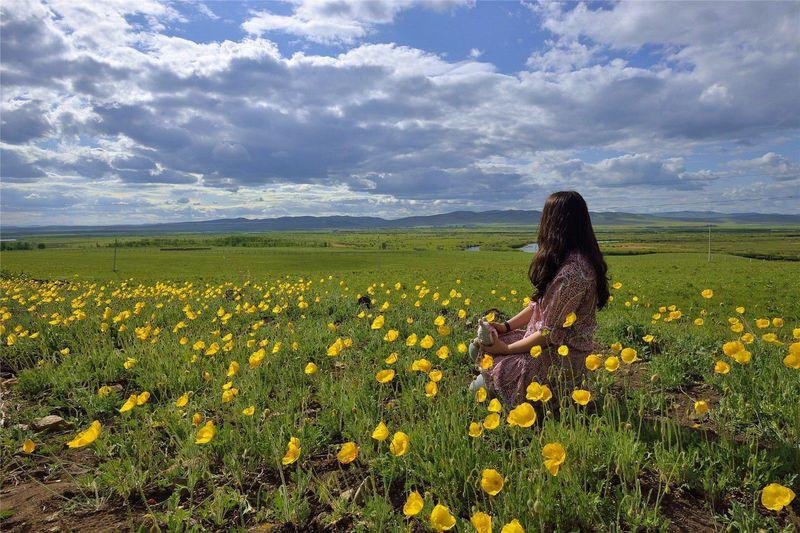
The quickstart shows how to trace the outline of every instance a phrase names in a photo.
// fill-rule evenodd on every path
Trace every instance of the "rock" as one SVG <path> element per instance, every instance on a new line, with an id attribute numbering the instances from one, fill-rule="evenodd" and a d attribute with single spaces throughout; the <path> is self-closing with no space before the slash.
<path id="1" fill-rule="evenodd" d="M 122 393 L 123 391 L 123 386 L 120 384 L 113 384 L 115 385 L 111 385 L 110 388 L 118 393 Z"/>
<path id="2" fill-rule="evenodd" d="M 49 415 L 33 422 L 32 426 L 35 430 L 42 431 L 51 431 L 70 427 L 71 425 L 61 417 L 56 415 Z"/>
<path id="3" fill-rule="evenodd" d="M 28 431 L 29 429 L 29 425 L 27 424 L 16 424 L 13 429 L 17 429 L 23 431 Z"/>

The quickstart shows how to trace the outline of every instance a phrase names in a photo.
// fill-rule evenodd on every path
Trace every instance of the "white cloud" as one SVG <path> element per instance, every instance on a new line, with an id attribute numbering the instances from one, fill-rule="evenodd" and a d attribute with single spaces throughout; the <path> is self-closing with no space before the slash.
<path id="1" fill-rule="evenodd" d="M 274 31 L 295 35 L 315 42 L 327 44 L 351 44 L 373 32 L 376 26 L 392 23 L 400 11 L 416 7 L 439 11 L 455 7 L 474 5 L 473 1 L 449 0 L 372 0 L 368 1 L 354 0 L 295 0 L 292 15 L 282 15 L 264 10 L 255 12 L 252 17 L 242 23 L 241 28 L 251 35 L 260 35 Z"/>

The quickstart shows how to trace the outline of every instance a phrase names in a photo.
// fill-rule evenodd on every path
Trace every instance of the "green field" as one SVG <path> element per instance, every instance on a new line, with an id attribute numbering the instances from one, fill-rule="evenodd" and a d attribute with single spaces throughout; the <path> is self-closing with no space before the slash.
<path id="1" fill-rule="evenodd" d="M 470 519 L 477 511 L 491 515 L 495 531 L 515 519 L 529 531 L 576 530 L 795 530 L 800 527 L 798 498 L 778 512 L 764 507 L 760 492 L 771 482 L 800 491 L 800 371 L 784 361 L 800 335 L 800 262 L 752 259 L 729 253 L 800 258 L 797 229 L 714 229 L 711 262 L 703 228 L 599 229 L 613 282 L 621 284 L 608 308 L 598 314 L 603 360 L 620 352 L 612 343 L 637 350 L 637 360 L 612 373 L 601 366 L 584 386 L 593 398 L 583 407 L 568 397 L 550 399 L 533 427 L 512 427 L 501 412 L 499 427 L 472 438 L 467 429 L 487 417 L 487 407 L 466 391 L 474 366 L 458 348 L 474 336 L 474 320 L 493 307 L 508 317 L 521 308 L 531 289 L 525 275 L 532 255 L 512 249 L 536 239 L 520 228 L 405 232 L 319 232 L 240 236 L 121 237 L 115 252 L 108 237 L 36 237 L 45 248 L 2 252 L 2 371 L 14 377 L 5 387 L 0 446 L 4 492 L 0 502 L 2 528 L 157 527 L 164 529 L 365 530 L 428 530 L 435 504 L 446 505 L 458 531 L 471 531 Z M 543 466 L 542 448 L 557 441 L 567 452 L 556 477 Z M 64 446 L 95 419 L 103 426 L 98 439 L 83 448 Z M 722 346 L 749 333 L 749 363 L 724 355 Z M 506 483 L 494 497 L 480 488 L 483 469 L 497 469 Z M 50 413 L 62 416 L 72 427 L 38 432 L 30 423 Z M 409 435 L 408 453 L 395 457 L 388 445 L 397 430 Z M 424 509 L 408 518 L 402 508 L 412 490 L 423 496 Z M 336 456 L 347 441 L 359 446 L 356 460 L 342 465 Z M 126 412 L 118 411 L 130 396 L 147 391 L 150 399 Z M 300 453 L 294 462 L 282 464 L 291 436 L 299 439 Z M 196 443 L 200 428 L 212 420 L 217 431 L 209 443 Z M 22 494 L 59 494 L 33 509 Z M 389 438 L 381 443 L 370 436 L 380 420 L 389 427 Z M 430 349 L 404 342 L 410 334 L 433 339 Z M 437 374 L 409 369 L 420 358 L 429 361 Z M 337 338 L 353 342 L 336 356 L 327 355 Z M 375 374 L 386 368 L 397 372 L 391 381 L 379 384 Z M 696 414 L 695 401 L 707 401 L 708 414 Z M 361 294 L 372 298 L 370 310 L 356 303 Z M 31 454 L 20 450 L 26 438 L 37 445 Z M 731 366 L 727 374 L 713 370 L 719 360 Z M 396 342 L 383 339 L 390 328 L 399 331 Z M 303 373 L 309 361 L 319 366 L 315 375 Z M 380 314 L 386 321 L 381 328 L 370 327 Z M 261 362 L 249 364 L 263 346 Z M 444 315 L 444 331 L 433 323 Z M 462 250 L 480 244 L 480 253 Z M 175 404 L 187 392 L 186 406 Z"/>

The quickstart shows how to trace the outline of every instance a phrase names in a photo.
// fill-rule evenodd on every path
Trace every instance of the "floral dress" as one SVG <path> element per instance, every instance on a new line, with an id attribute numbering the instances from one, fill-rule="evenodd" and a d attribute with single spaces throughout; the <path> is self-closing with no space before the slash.
<path id="1" fill-rule="evenodd" d="M 510 344 L 539 331 L 547 331 L 551 346 L 544 346 L 540 355 L 535 358 L 528 352 L 492 356 L 495 364 L 487 370 L 481 370 L 489 390 L 497 395 L 506 406 L 512 407 L 526 401 L 526 389 L 533 380 L 548 385 L 555 394 L 568 393 L 583 380 L 586 374 L 585 357 L 600 348 L 593 337 L 596 326 L 596 275 L 592 266 L 581 253 L 573 251 L 567 257 L 548 287 L 540 301 L 531 301 L 532 313 L 526 330 L 515 330 L 498 336 L 503 342 Z M 570 327 L 564 327 L 565 321 L 570 312 L 576 313 L 576 319 Z M 557 348 L 562 345 L 566 345 L 569 351 L 565 357 L 557 353 Z M 478 362 L 484 356 L 479 349 Z"/>

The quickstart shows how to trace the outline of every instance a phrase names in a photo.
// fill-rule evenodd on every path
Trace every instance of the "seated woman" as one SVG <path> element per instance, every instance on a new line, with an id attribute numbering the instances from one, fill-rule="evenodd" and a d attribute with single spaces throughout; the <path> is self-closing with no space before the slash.
<path id="1" fill-rule="evenodd" d="M 534 288 L 530 304 L 510 320 L 500 323 L 491 323 L 493 344 L 478 344 L 477 363 L 487 353 L 493 356 L 493 365 L 488 369 L 483 369 L 471 388 L 484 386 L 508 407 L 513 407 L 526 400 L 526 389 L 533 380 L 550 387 L 554 394 L 567 394 L 582 381 L 586 373 L 585 357 L 600 348 L 593 337 L 596 326 L 596 310 L 603 308 L 609 300 L 607 268 L 594 233 L 587 206 L 581 195 L 573 191 L 554 192 L 547 200 L 542 213 L 537 240 L 538 249 L 529 268 L 528 276 Z"/>

